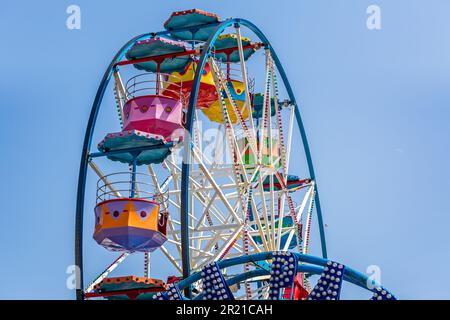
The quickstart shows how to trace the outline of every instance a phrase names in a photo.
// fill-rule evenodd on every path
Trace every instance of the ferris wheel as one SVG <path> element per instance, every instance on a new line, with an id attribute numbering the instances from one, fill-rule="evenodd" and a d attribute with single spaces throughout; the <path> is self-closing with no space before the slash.
<path id="1" fill-rule="evenodd" d="M 366 276 L 327 258 L 326 244 L 317 184 L 309 148 L 299 109 L 285 72 L 274 50 L 265 36 L 255 25 L 245 19 L 229 19 L 222 21 L 216 14 L 194 9 L 173 13 L 164 24 L 165 30 L 136 36 L 120 49 L 106 71 L 96 95 L 84 141 L 78 187 L 75 241 L 76 265 L 80 268 L 77 298 L 136 299 L 297 299 L 339 299 L 342 282 L 347 281 L 372 291 L 374 299 L 394 299 L 393 295 L 378 284 L 371 285 Z M 85 283 L 83 266 L 91 261 L 84 258 L 83 248 L 86 241 L 94 242 L 110 252 L 111 259 L 96 277 Z M 105 106 L 108 114 L 116 114 L 116 129 L 96 126 L 104 95 L 110 87 L 116 106 Z M 132 275 L 113 277 L 119 266 L 126 263 L 128 257 L 142 255 L 142 268 Z M 93 240 L 84 237 L 84 211 L 94 209 Z M 165 266 L 166 280 L 151 278 L 153 266 Z M 320 248 L 320 258 L 310 255 L 313 239 L 319 243 L 313 248 Z M 96 190 L 87 183 L 91 174 L 97 177 Z M 92 145 L 95 135 L 102 135 L 95 149 Z M 86 190 L 92 194 L 93 201 L 86 201 Z M 314 285 L 315 275 L 321 276 Z"/>

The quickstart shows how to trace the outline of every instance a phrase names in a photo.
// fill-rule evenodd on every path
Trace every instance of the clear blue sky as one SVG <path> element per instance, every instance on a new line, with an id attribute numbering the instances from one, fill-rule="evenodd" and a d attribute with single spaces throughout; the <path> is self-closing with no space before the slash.
<path id="1" fill-rule="evenodd" d="M 162 24 L 173 10 L 196 8 L 217 12 L 222 17 L 243 17 L 252 21 L 267 34 L 284 65 L 300 104 L 312 151 L 321 193 L 330 257 L 364 272 L 367 266 L 374 264 L 381 266 L 383 283 L 402 299 L 450 298 L 448 271 L 450 260 L 448 229 L 450 222 L 450 125 L 450 2 L 443 0 L 380 0 L 212 1 L 33 1 L 4 2 L 0 14 L 0 37 L 3 45 L 0 55 L 0 96 L 3 115 L 0 166 L 0 192 L 2 199 L 2 222 L 0 226 L 0 298 L 55 299 L 72 299 L 75 293 L 66 289 L 66 266 L 73 264 L 74 218 L 78 169 L 83 136 L 92 101 L 104 70 L 119 47 L 134 35 L 162 29 Z M 380 5 L 382 12 L 382 31 L 369 31 L 366 27 L 366 7 L 371 4 Z M 69 31 L 66 27 L 66 7 L 74 3 L 81 7 L 82 30 Z"/>

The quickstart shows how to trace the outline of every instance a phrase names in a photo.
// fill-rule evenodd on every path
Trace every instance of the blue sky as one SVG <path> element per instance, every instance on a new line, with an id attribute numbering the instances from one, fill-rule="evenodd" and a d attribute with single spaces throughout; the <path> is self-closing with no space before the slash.
<path id="1" fill-rule="evenodd" d="M 0 167 L 0 186 L 3 206 L 0 239 L 2 283 L 0 293 L 1 299 L 72 299 L 75 293 L 66 288 L 66 267 L 73 264 L 74 218 L 78 169 L 83 137 L 89 112 L 97 87 L 105 69 L 120 46 L 138 33 L 162 30 L 162 24 L 172 11 L 195 8 L 216 12 L 222 17 L 243 17 L 253 22 L 267 34 L 282 61 L 300 104 L 312 152 L 321 195 L 330 257 L 364 272 L 369 265 L 380 265 L 383 284 L 403 299 L 448 299 L 450 280 L 445 276 L 450 259 L 447 231 L 450 221 L 450 125 L 450 25 L 449 21 L 450 3 L 444 0 L 384 0 L 220 1 L 53 1 L 27 2 L 20 0 L 3 4 L 0 14 L 0 33 L 3 45 L 0 55 L 0 83 L 1 109 L 3 113 Z M 370 32 L 366 27 L 366 8 L 371 4 L 379 5 L 382 13 L 382 30 Z M 81 30 L 68 30 L 65 24 L 67 7 L 70 3 L 81 6 Z"/>

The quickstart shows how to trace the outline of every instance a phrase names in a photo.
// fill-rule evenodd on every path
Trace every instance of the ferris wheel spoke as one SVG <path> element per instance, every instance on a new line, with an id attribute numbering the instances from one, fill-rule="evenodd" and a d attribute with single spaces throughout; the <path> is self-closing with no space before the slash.
<path id="1" fill-rule="evenodd" d="M 258 213 L 258 209 L 256 204 L 255 197 L 251 197 L 251 205 L 252 209 L 255 213 L 253 216 L 254 223 L 255 221 L 257 225 L 257 229 L 262 242 L 262 244 L 265 250 L 268 251 L 269 249 L 268 241 L 270 241 L 270 237 L 268 237 L 264 234 L 261 219 Z M 258 177 L 260 186 L 262 185 L 263 177 L 261 177 L 261 173 L 260 170 L 261 166 L 262 165 L 258 164 L 251 177 L 248 181 L 256 181 Z M 268 214 L 264 215 L 265 225 L 268 226 L 266 217 L 267 215 Z M 250 188 L 255 188 L 255 184 L 250 183 L 249 189 Z M 263 198 L 264 196 L 264 190 L 260 191 Z M 250 240 L 254 242 L 254 238 L 250 238 Z M 267 213 L 267 209 L 265 209 L 266 211 Z M 265 203 L 264 206 L 265 208 Z"/>
<path id="2" fill-rule="evenodd" d="M 217 65 L 213 58 L 209 58 L 209 62 L 212 67 L 213 77 L 216 86 L 220 97 L 222 96 L 221 91 L 224 90 L 227 96 L 226 100 L 227 99 L 232 107 L 233 112 L 237 115 L 238 122 L 243 129 L 246 137 L 248 139 L 251 150 L 255 155 L 257 150 L 255 139 L 255 135 L 250 133 L 242 115 L 242 111 L 244 108 L 248 108 L 248 105 L 243 106 L 241 109 L 238 108 L 235 101 L 232 96 L 228 86 L 220 69 Z M 227 108 L 222 105 L 222 109 L 227 112 Z M 229 115 L 227 115 L 227 121 L 231 124 L 229 120 Z M 252 119 L 250 111 L 249 118 Z"/>
<path id="3" fill-rule="evenodd" d="M 222 254 L 224 254 L 226 250 L 229 250 L 230 243 L 231 245 L 235 239 L 238 239 L 242 230 L 243 226 L 242 224 L 241 226 L 233 231 L 227 238 L 222 247 L 213 257 L 213 261 L 215 261 L 222 257 Z"/>
<path id="4" fill-rule="evenodd" d="M 203 185 L 195 185 L 194 187 L 190 187 L 189 189 L 190 193 L 191 191 L 200 192 L 207 192 L 206 197 L 208 198 L 212 197 L 211 196 L 207 194 L 214 190 L 213 186 L 209 185 L 206 183 Z M 236 184 L 232 183 L 228 183 L 226 184 L 221 184 L 221 188 L 224 190 L 230 189 L 234 189 Z M 177 195 L 181 193 L 181 189 L 172 189 L 174 190 L 169 190 L 166 192 L 170 195 Z"/>
<path id="5" fill-rule="evenodd" d="M 205 245 L 207 249 L 205 250 L 210 250 L 214 247 L 216 247 L 216 251 L 220 250 L 218 245 L 219 241 L 224 240 L 228 240 L 225 238 L 223 238 L 228 236 L 228 234 L 218 233 L 216 233 L 214 237 L 210 238 L 210 241 L 205 244 Z M 240 231 L 237 236 L 232 240 L 230 244 L 225 243 L 225 248 L 223 252 L 219 258 L 223 258 L 226 254 L 227 256 L 229 251 L 231 249 L 237 250 L 239 252 L 243 252 L 239 249 L 239 245 L 235 242 L 240 236 Z M 260 252 L 260 248 L 258 247 L 254 241 L 251 241 L 251 245 L 255 248 L 255 252 Z M 235 226 L 240 228 L 243 226 L 241 225 L 235 225 Z M 228 219 L 232 218 L 231 214 L 227 219 Z M 236 203 L 235 207 L 239 205 L 240 204 Z M 233 230 L 229 230 L 230 233 Z"/>
<path id="6" fill-rule="evenodd" d="M 270 51 L 266 49 L 266 61 L 268 77 L 268 82 L 271 82 L 272 93 L 277 120 L 278 139 L 279 143 L 278 147 L 280 151 L 280 156 L 276 158 L 276 163 L 281 162 L 284 174 L 283 180 L 287 183 L 287 169 L 285 163 L 285 152 L 283 140 L 283 130 L 278 102 L 278 94 L 275 79 L 275 72 L 271 63 L 271 58 Z M 285 196 L 290 196 L 286 191 L 281 193 L 281 196 L 278 215 L 278 225 L 277 236 L 275 236 L 275 218 L 272 219 L 273 237 L 276 239 L 275 248 L 278 249 L 281 241 L 281 229 L 283 228 L 284 210 L 284 206 Z M 273 156 L 272 121 L 269 120 L 268 142 L 269 146 L 269 159 L 272 160 Z M 271 212 L 275 213 L 274 202 L 274 175 L 271 175 L 269 179 L 271 198 Z M 271 99 L 268 98 L 272 95 L 265 95 L 265 111 L 267 112 L 266 116 L 271 116 Z M 270 86 L 268 83 L 266 92 L 270 92 Z M 278 181 L 280 178 L 278 175 L 277 177 Z"/>
<path id="7" fill-rule="evenodd" d="M 200 202 L 201 201 L 205 202 L 206 201 L 204 200 L 210 198 L 205 194 L 207 193 L 201 192 L 201 190 L 209 188 L 203 186 L 191 176 L 190 175 L 189 179 L 192 184 L 193 188 L 188 189 L 191 193 L 193 192 L 200 196 L 201 196 Z M 173 176 L 177 176 L 177 172 L 181 172 L 181 168 L 180 168 L 174 163 L 170 161 L 167 161 L 166 164 L 170 168 Z M 178 190 L 177 192 L 178 198 L 181 192 L 181 191 L 182 190 Z M 211 184 L 211 188 L 216 189 L 213 184 L 212 186 Z M 170 166 L 168 165 L 167 164 L 170 164 Z M 203 169 L 202 172 L 204 172 Z"/>
<path id="8" fill-rule="evenodd" d="M 170 190 L 168 188 L 169 184 L 172 182 L 173 178 L 173 176 L 171 175 L 169 175 L 160 186 L 160 188 L 163 192 L 167 192 L 170 193 Z"/>
<path id="9" fill-rule="evenodd" d="M 245 187 L 248 185 L 248 181 L 246 181 L 247 175 L 245 167 L 242 162 L 242 158 L 239 149 L 235 134 L 228 110 L 225 104 L 222 90 L 224 90 L 235 114 L 237 115 L 238 122 L 244 130 L 246 136 L 252 147 L 253 140 L 250 136 L 242 116 L 241 112 L 237 107 L 235 102 L 232 96 L 220 70 L 214 60 L 210 57 L 209 62 L 212 67 L 212 74 L 222 111 L 223 118 L 226 125 L 225 128 L 229 143 L 229 148 L 233 158 L 233 163 L 236 183 L 239 191 L 242 189 L 241 180 L 239 174 L 244 178 Z M 256 148 L 253 146 L 251 151 L 255 152 Z M 242 205 L 242 209 L 244 209 L 244 205 Z"/>
<path id="10" fill-rule="evenodd" d="M 210 210 L 211 206 L 217 195 L 217 192 L 212 193 L 212 196 L 210 191 L 209 193 L 208 191 L 207 196 L 210 199 L 208 203 L 204 207 L 203 212 L 197 223 L 194 229 L 198 229 L 200 226 L 200 224 L 205 225 L 204 221 L 205 221 L 206 218 L 207 225 L 211 226 L 210 227 L 214 226 L 214 223 L 212 219 L 210 214 Z M 197 248 L 198 250 L 201 246 L 203 241 L 202 237 L 204 233 L 200 231 L 199 237 L 197 241 Z"/>
<path id="11" fill-rule="evenodd" d="M 200 226 L 200 223 L 201 225 L 204 221 L 204 220 L 208 218 L 211 206 L 217 195 L 217 192 L 214 192 L 209 201 L 204 209 L 202 214 L 198 220 L 197 224 L 195 227 L 197 230 Z"/>
<path id="12" fill-rule="evenodd" d="M 220 250 L 223 249 L 225 250 L 227 256 L 229 256 L 230 250 L 237 252 L 238 254 L 242 254 L 243 250 L 242 246 L 236 243 L 240 236 L 239 231 L 239 227 L 238 229 L 234 229 L 238 234 L 231 242 L 229 241 L 231 236 L 232 238 L 234 234 L 233 229 L 228 230 L 224 233 L 216 233 L 212 236 L 212 240 L 206 245 L 204 250 L 208 250 L 211 252 L 213 252 L 211 244 L 220 244 L 218 250 L 214 250 L 215 254 L 220 253 Z M 223 259 L 224 254 L 220 254 L 218 260 Z"/>
<path id="13" fill-rule="evenodd" d="M 159 193 L 162 193 L 162 189 L 160 185 L 157 177 L 152 165 L 148 165 L 147 167 L 149 171 L 151 177 Z M 169 216 L 167 223 L 169 231 L 169 232 L 173 232 L 175 229 L 174 222 L 173 224 L 173 219 Z M 163 252 L 175 266 L 178 270 L 179 266 L 173 263 L 176 261 L 170 257 L 168 251 L 164 248 Z M 181 246 L 175 246 L 178 251 L 179 255 L 181 255 Z M 174 240 L 178 242 L 180 241 L 180 240 L 177 235 L 174 235 Z M 169 197 L 169 202 L 173 202 L 172 201 Z"/>
<path id="14" fill-rule="evenodd" d="M 226 250 L 226 246 L 220 247 L 219 246 L 219 250 L 215 250 L 213 251 L 211 246 L 210 248 L 208 245 L 207 249 L 209 249 L 210 254 L 209 258 L 203 255 L 198 255 L 194 257 L 193 258 L 193 264 L 195 269 L 198 269 L 207 264 L 211 261 L 215 261 L 220 259 L 220 257 L 221 249 Z M 223 241 L 225 244 L 229 238 L 230 234 L 218 234 L 214 237 L 214 241 L 213 241 L 209 243 L 219 243 L 219 241 Z M 240 254 L 242 254 L 242 250 L 237 246 L 232 248 L 235 250 Z"/>
<path id="15" fill-rule="evenodd" d="M 271 110 L 271 98 L 270 89 L 266 92 L 268 93 L 265 97 L 266 117 L 269 117 L 268 124 L 268 132 L 267 136 L 268 142 L 268 146 L 269 162 L 271 166 L 274 166 L 273 159 L 273 141 L 272 134 L 273 130 L 272 125 L 272 121 L 270 120 Z M 275 232 L 275 205 L 274 200 L 275 202 L 274 195 L 274 176 L 272 173 L 269 177 L 269 181 L 270 203 L 271 221 L 272 237 L 273 242 L 272 245 L 273 250 L 275 250 L 276 243 Z M 273 76 L 272 71 L 270 68 L 268 72 L 272 77 L 272 84 L 273 82 Z M 268 56 L 270 62 L 270 51 L 266 49 L 266 53 Z M 275 95 L 275 108 L 277 111 L 277 98 Z M 273 94 L 276 93 L 272 88 Z M 283 154 L 283 150 L 279 153 Z M 281 148 L 281 144 L 279 147 Z"/>
<path id="16" fill-rule="evenodd" d="M 199 125 L 200 122 L 198 120 L 198 113 L 197 108 L 194 108 L 194 125 L 193 130 L 194 142 L 194 146 L 201 150 L 203 149 L 202 144 L 203 140 L 201 139 L 200 134 L 201 131 Z"/>
<path id="17" fill-rule="evenodd" d="M 177 170 L 182 170 L 178 168 L 177 167 L 173 162 L 167 161 L 166 162 L 166 167 L 168 168 L 172 175 L 175 186 L 175 187 L 179 186 L 177 184 L 177 180 L 175 172 Z M 177 197 L 178 198 L 174 201 L 173 199 L 169 199 L 170 203 L 171 203 L 176 207 L 179 209 L 180 214 L 181 214 L 181 210 L 180 201 L 181 201 L 180 197 L 180 193 L 178 192 L 179 193 L 175 193 Z M 170 163 L 172 165 L 167 165 Z"/>
<path id="18" fill-rule="evenodd" d="M 312 184 L 308 191 L 307 191 L 299 208 L 297 212 L 296 217 L 297 221 L 302 221 L 302 217 L 304 212 L 305 212 L 305 208 L 308 203 L 311 203 L 311 199 L 313 199 L 313 197 L 314 185 Z M 298 229 L 295 228 L 295 229 L 290 232 L 284 247 L 283 250 L 288 250 L 289 246 L 292 241 L 294 236 Z"/>
<path id="19" fill-rule="evenodd" d="M 115 79 L 115 83 L 117 86 L 118 87 L 118 91 L 120 94 L 125 103 L 128 101 L 128 97 L 126 93 L 126 89 L 125 88 L 119 72 L 117 71 L 119 70 L 115 70 L 113 73 Z"/>
<path id="20" fill-rule="evenodd" d="M 203 244 L 204 248 L 209 251 L 213 249 L 214 248 L 215 248 L 217 253 L 220 249 L 219 241 L 224 240 L 226 241 L 226 237 L 228 237 L 230 233 L 232 233 L 233 229 L 227 228 L 226 230 L 225 228 L 225 233 L 219 231 L 211 232 L 210 234 L 209 241 L 205 240 L 206 243 Z M 224 222 L 224 224 L 229 223 L 232 217 L 230 214 Z M 237 225 L 238 228 L 241 225 Z"/>
<path id="21" fill-rule="evenodd" d="M 214 193 L 214 197 L 220 196 L 219 188 L 217 183 L 214 180 L 206 168 L 206 166 L 197 155 L 198 150 L 194 149 L 193 154 L 195 159 L 199 164 L 200 170 L 206 178 L 215 191 Z M 223 234 L 217 233 L 215 237 L 211 238 L 210 242 L 204 245 L 205 251 L 207 252 L 213 248 L 217 244 L 219 240 L 223 238 Z M 205 208 L 210 209 L 214 207 L 213 203 L 215 202 L 215 199 L 210 199 L 206 201 L 203 193 L 197 192 L 198 195 L 203 194 L 197 199 L 201 201 Z M 197 222 L 198 225 L 203 225 L 202 229 L 196 230 L 192 230 L 193 235 L 204 232 L 211 231 L 215 228 L 211 227 L 206 227 L 204 221 L 205 219 L 201 216 L 202 222 L 198 221 Z M 233 210 L 229 210 L 232 215 L 228 217 L 233 217 L 237 222 L 238 220 L 236 214 L 232 214 L 235 212 L 234 207 Z M 197 248 L 200 248 L 202 246 L 201 242 L 203 242 L 208 238 L 198 240 L 197 244 Z M 228 201 L 224 204 L 230 209 L 231 204 L 226 205 Z M 196 181 L 192 181 L 192 185 L 194 186 Z M 172 167 L 175 168 L 176 166 L 172 163 Z M 222 203 L 225 197 L 222 197 Z M 196 268 L 198 266 L 192 266 Z M 209 198 L 211 197 L 205 196 Z M 221 222 L 224 223 L 224 221 Z"/>
<path id="22" fill-rule="evenodd" d="M 259 178 L 260 186 L 262 186 L 262 178 L 260 172 L 260 165 L 258 164 L 252 175 L 250 179 L 248 179 L 248 175 L 245 167 L 242 163 L 242 155 L 238 154 L 237 158 L 239 166 L 244 172 L 240 175 L 244 180 L 244 184 L 248 186 L 246 193 L 238 189 L 236 194 L 240 199 L 241 204 L 242 202 L 242 208 L 245 208 L 244 202 L 242 198 L 244 194 L 249 195 L 249 190 L 254 188 L 252 181 L 255 181 L 257 177 Z M 269 247 L 267 241 L 271 242 L 270 241 L 270 234 L 263 235 L 263 229 L 261 223 L 260 218 L 258 214 L 256 214 L 256 221 L 258 225 L 258 229 L 261 233 L 260 236 L 262 240 L 264 246 L 267 250 Z M 251 206 L 254 212 L 257 213 L 257 208 L 254 197 L 251 197 Z M 268 224 L 267 211 L 264 204 L 265 211 L 264 218 L 266 227 Z M 231 143 L 235 148 L 231 150 L 238 151 L 237 144 L 234 138 Z M 227 112 L 226 108 L 223 108 L 225 118 L 227 116 Z M 232 130 L 232 126 L 230 126 L 231 132 L 231 136 L 234 137 L 234 134 Z M 264 197 L 264 191 L 262 191 L 262 197 Z M 252 242 L 254 240 L 251 238 Z"/>
<path id="23" fill-rule="evenodd" d="M 161 184 L 160 185 L 159 180 L 153 168 L 153 164 L 152 166 L 151 164 L 147 166 L 149 173 L 150 176 L 153 182 L 156 186 L 159 193 L 161 193 L 168 192 L 170 195 L 170 190 L 167 189 L 169 183 L 170 183 L 173 178 L 171 175 L 165 179 L 165 181 Z"/>
<path id="24" fill-rule="evenodd" d="M 247 70 L 245 62 L 244 53 L 240 28 L 240 26 L 236 26 L 235 28 L 237 40 L 239 56 L 242 78 L 244 84 L 245 96 L 245 106 L 249 115 L 249 119 L 250 127 L 252 134 L 252 136 L 256 138 L 256 133 L 252 115 L 253 109 L 252 111 L 251 105 L 250 92 L 248 84 L 248 77 Z M 253 145 L 256 146 L 256 140 Z"/>
<path id="25" fill-rule="evenodd" d="M 259 194 L 261 199 L 261 203 L 264 223 L 265 228 L 262 227 L 259 217 L 259 211 L 255 204 L 254 208 L 257 218 L 255 219 L 258 224 L 258 229 L 264 229 L 266 230 L 266 234 L 264 235 L 264 239 L 266 239 L 268 248 L 269 250 L 273 250 L 273 243 L 271 237 L 269 227 L 268 229 L 269 223 L 268 212 L 266 204 L 265 191 L 264 192 L 263 181 L 261 175 L 258 175 L 258 182 Z"/>
<path id="26" fill-rule="evenodd" d="M 257 154 L 257 163 L 260 164 L 262 163 L 262 153 L 263 147 L 264 149 L 267 127 L 267 108 L 266 106 L 269 100 L 270 102 L 269 79 L 269 71 L 266 64 L 266 80 L 263 106 L 264 104 L 262 115 L 262 128 L 260 128 L 261 134 L 260 132 L 259 143 L 260 148 Z M 258 173 L 256 178 L 258 182 L 259 190 L 259 194 L 261 203 L 262 211 L 266 233 L 265 237 L 264 237 L 267 241 L 268 247 L 270 250 L 274 250 L 274 239 L 271 234 L 269 226 L 270 224 L 268 214 L 268 210 L 267 206 L 265 193 L 263 185 L 263 175 Z M 262 228 L 259 224 L 257 228 Z M 269 160 L 273 160 L 270 157 L 269 155 Z M 257 213 L 259 211 L 254 211 Z M 258 216 L 260 214 L 255 214 Z"/>
<path id="27" fill-rule="evenodd" d="M 287 133 L 288 138 L 286 146 L 286 161 L 285 159 L 286 166 L 286 170 L 289 171 L 290 159 L 292 143 L 293 129 L 294 120 L 295 114 L 295 110 L 293 106 L 292 106 L 290 107 L 289 108 L 289 116 L 288 135 Z"/>
<path id="28" fill-rule="evenodd" d="M 210 252 L 202 249 L 198 249 L 192 246 L 189 247 L 189 248 L 192 252 L 197 253 L 198 253 L 198 256 L 205 256 L 210 258 L 214 255 Z M 168 242 L 178 245 L 180 245 L 182 244 L 171 239 L 168 239 Z"/>
<path id="29" fill-rule="evenodd" d="M 266 296 L 267 298 L 269 288 L 270 288 L 269 284 L 264 284 L 264 285 L 255 289 L 251 290 L 251 295 L 249 300 L 257 300 L 264 299 Z M 237 300 L 247 300 L 247 293 L 246 293 L 234 298 Z"/>
<path id="30" fill-rule="evenodd" d="M 240 175 L 243 177 L 245 185 L 247 185 L 248 189 L 244 191 L 237 190 L 236 193 L 239 199 L 239 204 L 240 202 L 243 209 L 247 206 L 243 205 L 249 201 L 250 201 L 250 205 L 253 210 L 253 212 L 257 213 L 257 208 L 255 200 L 253 196 L 251 196 L 250 190 L 254 188 L 254 186 L 251 182 L 250 183 L 245 170 L 244 168 L 244 173 Z M 263 232 L 263 230 L 259 215 L 256 214 L 256 221 L 258 226 L 258 230 L 263 243 L 264 248 L 267 250 L 268 248 L 266 237 Z M 256 244 L 253 238 L 250 237 L 249 241 L 251 242 L 256 251 L 260 251 L 260 248 Z M 244 237 L 248 227 L 248 222 L 245 220 L 244 233 Z M 251 198 L 244 201 L 244 196 Z M 254 175 L 258 175 L 257 169 Z M 253 176 L 250 181 L 253 181 Z"/>
<path id="31" fill-rule="evenodd" d="M 218 226 L 207 226 L 196 229 L 196 232 L 210 231 L 213 230 L 225 230 L 235 228 L 241 225 L 239 224 L 231 223 L 233 224 L 225 224 Z"/>
<path id="32" fill-rule="evenodd" d="M 178 189 L 179 187 L 179 183 L 178 178 L 176 174 L 175 167 L 172 162 L 167 159 L 166 158 L 164 162 L 163 162 L 165 167 L 169 172 L 171 176 L 173 185 L 175 189 Z M 178 203 L 181 203 L 181 196 L 180 194 L 176 194 L 176 199 Z M 153 170 L 153 172 L 152 177 L 156 177 Z M 171 155 L 172 161 L 173 159 L 173 155 Z M 179 208 L 179 212 L 181 215 L 181 212 Z"/>
<path id="33" fill-rule="evenodd" d="M 139 184 L 138 175 L 134 175 L 134 183 L 132 180 L 131 185 L 133 185 L 129 188 L 133 190 L 133 191 L 131 195 L 132 199 L 133 197 L 140 198 L 139 188 Z M 133 166 L 131 165 L 130 164 L 129 169 L 130 175 L 133 175 Z"/>
<path id="34" fill-rule="evenodd" d="M 276 73 L 273 61 L 269 51 L 266 51 L 266 59 L 271 79 L 272 89 L 275 99 L 274 98 L 276 122 L 278 133 L 280 153 L 280 160 L 283 171 L 283 176 L 276 172 L 278 182 L 282 184 L 285 191 L 282 195 L 279 216 L 279 223 L 278 234 L 280 234 L 283 223 L 284 215 L 284 208 L 285 197 L 287 200 L 290 214 L 297 229 L 297 245 L 301 253 L 301 226 L 296 218 L 295 210 L 291 196 L 287 189 L 288 169 L 288 163 L 283 131 L 281 113 L 278 102 L 279 101 L 278 94 L 278 90 L 276 78 Z M 288 143 L 290 148 L 291 141 L 292 127 L 293 115 L 291 111 L 288 137 Z M 279 236 L 278 238 L 279 242 L 281 240 Z"/>
<path id="35" fill-rule="evenodd" d="M 284 216 L 285 200 L 285 192 L 282 192 L 280 196 L 279 197 L 279 209 L 278 220 L 277 237 L 277 241 L 276 246 L 277 250 L 279 250 L 281 245 L 281 238 L 282 238 L 281 234 L 283 229 L 284 229 L 283 224 Z"/>
<path id="36" fill-rule="evenodd" d="M 212 185 L 220 199 L 222 200 L 225 206 L 230 213 L 236 220 L 237 221 L 241 221 L 241 219 L 234 210 L 228 200 L 223 193 L 221 189 L 214 179 L 213 177 L 207 169 L 206 167 L 195 150 L 192 150 L 192 153 L 200 168 L 202 170 L 210 184 Z"/>
<path id="37" fill-rule="evenodd" d="M 229 228 L 227 229 L 226 229 L 225 233 L 216 232 L 211 235 L 210 241 L 205 244 L 205 248 L 207 248 L 207 250 L 211 250 L 213 247 L 213 246 L 217 244 L 219 240 L 223 238 L 223 237 L 228 235 L 234 230 Z M 232 215 L 228 215 L 223 223 L 224 224 L 229 224 L 233 217 L 232 216 Z M 238 228 L 242 225 L 240 224 L 235 224 L 235 227 Z"/>
<path id="38" fill-rule="evenodd" d="M 195 188 L 194 188 L 193 192 L 195 192 L 196 198 L 205 208 L 209 205 L 209 210 L 210 217 L 213 217 L 221 223 L 225 222 L 225 217 L 216 206 L 213 200 L 206 196 L 201 192 L 197 192 Z M 202 221 L 201 224 L 206 225 L 204 221 Z M 198 221 L 200 219 L 194 218 Z"/>
<path id="39" fill-rule="evenodd" d="M 230 79 L 230 59 L 228 55 L 227 74 L 226 78 L 219 62 L 224 60 L 215 56 L 208 57 L 209 75 L 218 98 L 216 102 L 222 113 L 223 122 L 218 125 L 218 131 L 223 132 L 223 139 L 215 142 L 213 158 L 206 154 L 202 138 L 203 124 L 199 118 L 201 109 L 195 107 L 193 111 L 192 141 L 190 145 L 190 169 L 187 186 L 181 185 L 182 168 L 175 156 L 178 147 L 174 146 L 171 153 L 162 161 L 162 169 L 167 170 L 167 177 L 160 179 L 155 169 L 155 165 L 148 165 L 148 171 L 158 194 L 166 193 L 169 199 L 161 206 L 166 212 L 171 206 L 173 210 L 167 220 L 167 242 L 160 247 L 163 254 L 178 272 L 182 272 L 181 261 L 183 245 L 187 246 L 190 253 L 190 265 L 193 270 L 197 270 L 212 261 L 259 252 L 277 250 L 286 242 L 282 238 L 289 237 L 289 246 L 297 229 L 283 223 L 286 200 L 290 211 L 294 216 L 296 210 L 286 185 L 289 163 L 289 154 L 284 143 L 274 65 L 270 55 L 270 50 L 266 47 L 266 77 L 264 85 L 262 116 L 258 118 L 258 128 L 255 127 L 250 84 L 248 76 L 243 42 L 240 27 L 236 24 L 234 38 L 237 42 L 238 57 L 231 63 L 239 63 L 242 83 L 238 92 L 233 83 L 241 81 Z M 114 92 L 116 96 L 118 114 L 122 124 L 124 117 L 125 104 L 129 98 L 136 98 L 134 94 L 130 97 L 116 68 L 113 73 L 115 81 Z M 255 298 L 267 295 L 267 289 L 259 287 L 252 290 L 250 282 L 245 282 L 246 298 Z M 188 244 L 181 242 L 181 215 L 187 215 Z M 181 212 L 181 192 L 186 186 L 188 194 L 189 212 Z M 292 107 L 289 121 L 287 149 L 291 150 L 294 111 Z M 164 77 L 157 71 L 157 94 L 165 90 Z M 231 163 L 220 163 L 218 156 L 219 151 L 225 151 L 227 157 L 231 156 Z M 121 190 L 115 190 L 105 178 L 103 186 L 118 197 Z M 278 119 L 275 127 L 271 109 L 274 100 Z M 133 185 L 134 196 L 140 198 L 142 192 L 137 185 Z M 306 232 L 309 232 L 311 220 L 308 214 Z M 248 263 L 244 265 L 244 272 L 249 272 L 251 267 Z M 99 177 L 103 176 L 100 170 L 92 164 Z M 143 183 L 133 177 L 133 184 Z M 247 157 L 254 158 L 254 163 L 247 161 Z M 135 77 L 133 85 L 137 85 Z M 308 193 L 304 197 L 308 197 L 312 194 Z"/>
<path id="40" fill-rule="evenodd" d="M 283 180 L 283 179 L 279 173 L 276 173 L 277 180 L 278 180 L 281 185 L 282 191 L 282 196 L 286 196 L 288 203 L 288 209 L 289 211 L 295 227 L 297 230 L 297 244 L 298 248 L 301 248 L 301 220 L 298 219 L 296 215 L 296 211 L 294 205 L 294 204 L 289 191 Z M 281 226 L 279 225 L 279 228 L 282 228 L 282 223 L 284 216 L 284 200 L 282 204 L 283 205 L 279 208 L 280 212 L 279 223 Z"/>

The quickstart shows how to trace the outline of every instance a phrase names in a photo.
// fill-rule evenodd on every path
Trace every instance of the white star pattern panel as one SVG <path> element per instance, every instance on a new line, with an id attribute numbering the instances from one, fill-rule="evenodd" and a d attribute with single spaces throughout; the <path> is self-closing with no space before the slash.
<path id="1" fill-rule="evenodd" d="M 174 284 L 170 284 L 169 286 L 168 284 L 167 291 L 165 292 L 158 292 L 155 296 L 154 294 L 154 299 L 159 300 L 183 300 L 182 295 L 178 287 Z"/>
<path id="2" fill-rule="evenodd" d="M 375 288 L 374 294 L 370 300 L 397 300 L 393 294 L 392 294 L 387 290 L 383 287 L 379 286 L 380 287 Z"/>

